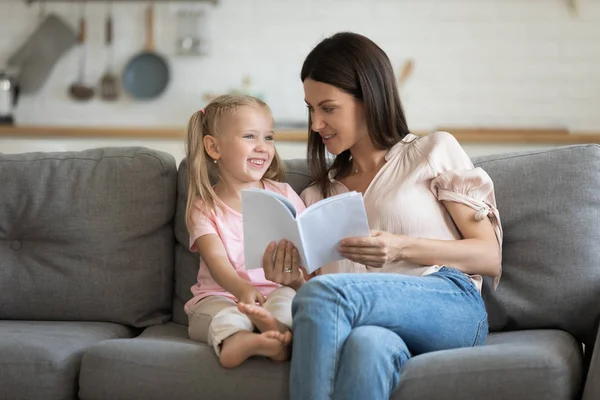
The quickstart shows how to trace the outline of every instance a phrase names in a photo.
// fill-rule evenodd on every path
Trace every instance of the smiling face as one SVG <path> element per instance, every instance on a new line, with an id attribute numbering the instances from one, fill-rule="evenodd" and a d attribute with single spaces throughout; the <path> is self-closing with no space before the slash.
<path id="1" fill-rule="evenodd" d="M 305 101 L 310 112 L 311 130 L 320 135 L 329 153 L 336 155 L 362 142 L 370 141 L 362 102 L 351 95 L 334 86 L 307 78 L 303 81 L 305 96 Z"/>
<path id="2" fill-rule="evenodd" d="M 221 120 L 219 125 L 218 134 L 214 136 L 205 136 L 205 148 L 210 157 L 216 160 L 220 178 L 225 182 L 232 185 L 241 185 L 259 182 L 267 171 L 273 160 L 275 152 L 274 142 L 273 119 L 269 111 L 265 108 L 252 106 L 242 106 Z"/>

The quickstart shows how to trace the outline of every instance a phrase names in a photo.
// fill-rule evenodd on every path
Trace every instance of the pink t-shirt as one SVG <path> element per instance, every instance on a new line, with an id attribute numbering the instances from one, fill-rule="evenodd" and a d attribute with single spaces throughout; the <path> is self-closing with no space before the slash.
<path id="1" fill-rule="evenodd" d="M 224 211 L 220 208 L 210 212 L 203 211 L 202 200 L 197 200 L 192 211 L 192 218 L 193 232 L 190 236 L 190 251 L 197 251 L 195 242 L 199 237 L 210 234 L 218 235 L 224 246 L 231 264 L 241 278 L 249 282 L 265 296 L 280 286 L 266 279 L 262 268 L 246 270 L 243 243 L 243 225 L 242 214 L 225 205 Z M 236 301 L 235 296 L 225 290 L 214 281 L 203 259 L 201 259 L 196 284 L 190 288 L 194 297 L 185 305 L 186 309 L 195 304 L 200 300 L 206 297 L 216 295 L 226 297 Z M 305 205 L 289 184 L 272 181 L 264 180 L 265 189 L 281 194 L 291 200 L 299 213 L 304 211 Z"/>

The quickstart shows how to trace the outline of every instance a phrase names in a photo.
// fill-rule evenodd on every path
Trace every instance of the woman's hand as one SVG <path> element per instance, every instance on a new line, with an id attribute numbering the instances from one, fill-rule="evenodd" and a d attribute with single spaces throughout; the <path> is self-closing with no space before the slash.
<path id="1" fill-rule="evenodd" d="M 388 232 L 372 230 L 370 237 L 348 238 L 341 241 L 339 248 L 340 253 L 348 259 L 354 262 L 377 268 L 381 268 L 389 263 L 396 262 L 402 259 L 403 244 L 405 243 L 407 238 L 405 236 L 395 235 Z"/>
<path id="2" fill-rule="evenodd" d="M 270 243 L 265 252 L 263 259 L 263 268 L 266 279 L 279 284 L 290 287 L 295 290 L 299 289 L 305 282 L 304 275 L 299 265 L 299 255 L 298 250 L 294 247 L 292 243 L 282 240 L 277 244 L 274 242 Z"/>
<path id="3" fill-rule="evenodd" d="M 266 299 L 261 292 L 250 284 L 246 283 L 239 291 L 240 292 L 234 294 L 238 300 L 238 302 L 247 304 L 254 305 L 258 302 L 261 305 L 263 305 Z"/>

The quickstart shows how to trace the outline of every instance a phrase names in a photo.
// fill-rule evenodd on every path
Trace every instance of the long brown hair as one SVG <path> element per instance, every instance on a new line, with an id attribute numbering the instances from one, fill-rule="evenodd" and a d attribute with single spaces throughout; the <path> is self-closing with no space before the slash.
<path id="1" fill-rule="evenodd" d="M 398 92 L 395 76 L 390 60 L 383 50 L 372 41 L 364 36 L 349 32 L 340 32 L 320 42 L 307 56 L 301 69 L 301 80 L 311 79 L 334 86 L 361 101 L 364 105 L 366 122 L 369 136 L 376 149 L 388 149 L 403 139 L 409 132 Z M 331 183 L 327 177 L 330 170 L 336 170 L 336 177 L 346 176 L 351 170 L 351 155 L 349 149 L 336 156 L 331 166 L 327 167 L 326 149 L 320 136 L 313 132 L 311 117 L 309 112 L 308 123 L 308 145 L 307 158 L 310 171 L 323 196 L 327 198 L 331 193 Z"/>
<path id="2" fill-rule="evenodd" d="M 214 99 L 203 109 L 194 113 L 190 118 L 187 129 L 186 151 L 187 167 L 187 183 L 188 195 L 186 209 L 186 226 L 191 233 L 191 215 L 196 199 L 201 199 L 209 210 L 215 210 L 217 205 L 222 206 L 212 186 L 212 179 L 219 179 L 218 169 L 206 151 L 204 144 L 204 137 L 210 135 L 215 137 L 219 136 L 219 126 L 223 117 L 235 117 L 236 110 L 243 106 L 261 108 L 272 112 L 266 103 L 255 97 L 244 95 L 223 95 Z M 274 157 L 263 178 L 282 182 L 285 178 L 284 165 L 275 149 Z"/>

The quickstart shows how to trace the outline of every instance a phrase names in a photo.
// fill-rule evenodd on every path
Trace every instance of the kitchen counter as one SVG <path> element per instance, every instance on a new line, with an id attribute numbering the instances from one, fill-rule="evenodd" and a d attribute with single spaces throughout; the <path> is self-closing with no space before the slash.
<path id="1" fill-rule="evenodd" d="M 50 139 L 54 138 L 103 139 L 183 139 L 185 134 L 185 128 L 170 127 L 158 128 L 130 127 L 73 127 L 51 126 L 0 126 L 0 137 L 13 138 L 39 138 Z M 572 133 L 567 130 L 557 129 L 468 128 L 453 127 L 441 127 L 434 130 L 444 130 L 452 133 L 460 143 L 488 143 L 561 144 L 600 143 L 600 132 L 582 132 Z M 306 142 L 307 131 L 295 129 L 278 130 L 276 140 L 280 142 Z M 426 134 L 425 132 L 414 132 L 419 135 Z"/>

